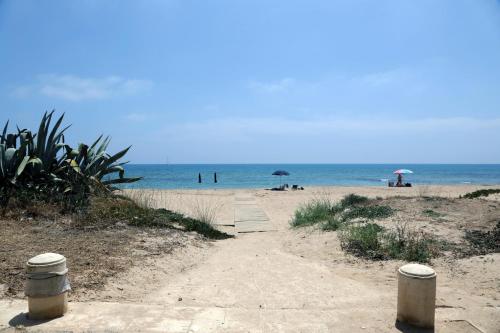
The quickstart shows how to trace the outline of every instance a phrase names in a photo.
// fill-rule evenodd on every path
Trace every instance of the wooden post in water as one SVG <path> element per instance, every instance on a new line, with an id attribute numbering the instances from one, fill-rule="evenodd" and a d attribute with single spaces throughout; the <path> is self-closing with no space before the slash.
<path id="1" fill-rule="evenodd" d="M 198 183 L 202 183 L 201 173 L 199 173 L 198 178 Z"/>
<path id="2" fill-rule="evenodd" d="M 217 183 L 217 174 L 218 173 L 214 172 L 214 183 Z"/>

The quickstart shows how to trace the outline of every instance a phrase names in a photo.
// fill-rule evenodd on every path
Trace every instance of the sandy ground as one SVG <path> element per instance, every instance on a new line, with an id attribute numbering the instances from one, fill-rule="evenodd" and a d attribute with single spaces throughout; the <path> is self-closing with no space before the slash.
<path id="1" fill-rule="evenodd" d="M 314 228 L 290 229 L 289 223 L 295 209 L 301 204 L 319 196 L 327 196 L 336 201 L 350 192 L 375 198 L 397 196 L 418 197 L 434 195 L 453 198 L 485 186 L 423 186 L 414 188 L 340 187 L 308 188 L 303 191 L 276 192 L 261 190 L 198 190 L 144 191 L 133 195 L 150 204 L 175 210 L 197 217 L 201 214 L 214 216 L 221 229 L 230 232 L 234 216 L 234 194 L 251 193 L 270 218 L 276 232 L 240 234 L 235 238 L 204 245 L 187 247 L 170 255 L 156 256 L 126 272 L 110 279 L 104 291 L 94 297 L 96 301 L 114 302 L 113 318 L 120 317 L 120 322 L 113 327 L 119 330 L 136 328 L 129 318 L 135 314 L 135 322 L 144 322 L 136 329 L 191 332 L 411 332 L 412 330 L 395 326 L 396 296 L 396 269 L 404 263 L 396 261 L 368 262 L 343 253 L 335 232 L 322 232 Z M 436 332 L 500 332 L 500 253 L 461 259 L 442 258 L 433 260 L 431 264 L 438 274 L 436 325 Z M 109 303 L 98 303 L 88 307 L 85 303 L 75 302 L 69 306 L 81 312 L 78 316 L 71 314 L 37 328 L 85 330 L 111 327 L 105 313 Z M 497 208 L 500 196 L 487 197 L 492 207 L 476 213 L 484 220 L 500 219 Z M 439 227 L 437 222 L 420 221 L 422 226 L 441 233 L 448 227 L 451 239 L 464 232 L 452 226 Z M 0 304 L 0 309 L 10 309 L 10 313 L 22 307 L 21 303 Z M 155 320 L 156 316 L 168 316 L 170 321 Z M 4 319 L 10 316 L 0 316 L 0 329 L 5 326 Z M 145 306 L 144 311 L 138 316 L 136 306 Z M 470 217 L 464 216 L 464 224 L 469 223 Z M 452 206 L 446 213 L 454 213 Z M 94 318 L 90 325 L 85 321 Z M 476 208 L 471 207 L 471 217 Z"/>

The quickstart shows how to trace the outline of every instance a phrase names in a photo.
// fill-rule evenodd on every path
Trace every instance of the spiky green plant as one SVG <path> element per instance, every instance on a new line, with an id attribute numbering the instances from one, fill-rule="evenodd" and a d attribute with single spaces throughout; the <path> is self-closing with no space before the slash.
<path id="1" fill-rule="evenodd" d="M 44 113 L 37 132 L 34 134 L 26 129 L 17 129 L 17 133 L 7 133 L 9 122 L 6 123 L 0 138 L 0 191 L 3 197 L 10 195 L 12 188 L 26 189 L 34 193 L 41 193 L 46 199 L 53 195 L 71 195 L 85 198 L 90 192 L 108 192 L 114 190 L 114 184 L 127 183 L 137 181 L 141 177 L 126 178 L 123 166 L 126 162 L 120 162 L 130 148 L 130 146 L 113 155 L 106 152 L 111 138 L 108 137 L 102 141 L 102 134 L 90 147 L 81 143 L 78 149 L 74 149 L 64 142 L 64 133 L 70 126 L 62 127 L 64 114 L 59 117 L 51 127 L 54 111 Z M 9 201 L 5 199 L 2 203 Z M 105 175 L 109 179 L 104 179 Z"/>
<path id="2" fill-rule="evenodd" d="M 15 183 L 17 178 L 22 174 L 29 160 L 29 157 L 26 153 L 26 149 L 27 143 L 21 139 L 20 149 L 16 148 L 17 139 L 21 137 L 21 135 L 25 135 L 25 133 L 19 130 L 17 134 L 7 134 L 7 131 L 9 122 L 7 122 L 0 137 L 0 183 L 7 181 L 13 184 Z"/>
<path id="3" fill-rule="evenodd" d="M 90 147 L 84 144 L 80 144 L 77 150 L 73 150 L 68 146 L 66 147 L 67 151 L 68 161 L 75 171 L 79 172 L 93 180 L 101 184 L 109 189 L 113 189 L 114 184 L 137 182 L 142 177 L 134 177 L 128 178 L 124 176 L 125 171 L 123 167 L 128 162 L 119 162 L 120 159 L 125 156 L 131 146 L 128 147 L 113 155 L 107 154 L 107 149 L 110 142 L 110 137 L 106 137 L 103 141 L 103 135 L 101 135 Z M 103 180 L 104 177 L 112 174 L 117 174 L 119 178 L 114 178 Z"/>

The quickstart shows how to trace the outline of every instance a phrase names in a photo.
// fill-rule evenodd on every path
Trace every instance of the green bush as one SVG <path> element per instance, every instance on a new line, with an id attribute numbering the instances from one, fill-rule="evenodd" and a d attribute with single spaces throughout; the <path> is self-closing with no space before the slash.
<path id="1" fill-rule="evenodd" d="M 292 227 L 298 227 L 316 224 L 317 223 L 327 221 L 330 217 L 335 208 L 331 201 L 329 199 L 322 198 L 318 199 L 315 199 L 299 207 L 295 212 L 294 217 L 291 222 Z"/>
<path id="2" fill-rule="evenodd" d="M 372 223 L 358 223 L 348 225 L 341 229 L 338 235 L 340 240 L 342 249 L 356 256 L 374 260 L 396 259 L 409 261 L 422 262 L 424 263 L 429 262 L 432 257 L 437 256 L 439 252 L 435 240 L 422 233 L 411 230 L 404 226 L 398 225 L 395 230 L 387 230 L 376 224 Z"/>
<path id="3" fill-rule="evenodd" d="M 418 232 L 408 228 L 406 225 L 397 225 L 395 230 L 388 231 L 382 235 L 383 239 L 385 256 L 389 259 L 399 259 L 409 261 L 420 262 L 424 263 L 429 262 L 432 257 L 439 253 L 435 244 L 436 241 L 422 232 Z"/>
<path id="4" fill-rule="evenodd" d="M 438 218 L 443 216 L 443 214 L 437 212 L 431 209 L 427 209 L 422 211 L 423 214 L 432 218 Z"/>
<path id="5" fill-rule="evenodd" d="M 483 189 L 468 193 L 466 193 L 463 197 L 463 198 L 472 199 L 484 196 L 485 197 L 490 196 L 488 195 L 493 194 L 500 193 L 500 189 Z"/>
<path id="6" fill-rule="evenodd" d="M 194 219 L 166 209 L 155 209 L 140 206 L 132 200 L 128 198 L 120 196 L 114 196 L 112 197 L 93 197 L 88 209 L 81 215 L 79 220 L 82 225 L 92 225 L 105 227 L 118 222 L 126 223 L 133 226 L 169 228 L 196 232 L 210 239 L 223 239 L 233 237 L 216 229 L 208 223 Z"/>
<path id="7" fill-rule="evenodd" d="M 490 253 L 500 253 L 500 220 L 491 231 L 467 230 L 465 234 L 465 238 L 469 243 L 471 245 L 470 254 L 482 255 Z"/>
<path id="8" fill-rule="evenodd" d="M 371 259 L 385 259 L 381 250 L 382 243 L 381 245 L 379 234 L 383 231 L 382 227 L 374 223 L 357 223 L 348 225 L 344 228 L 342 228 L 338 234 L 340 240 L 341 248 L 346 251 L 360 257 Z"/>
<path id="9" fill-rule="evenodd" d="M 335 231 L 343 224 L 355 219 L 359 219 L 372 220 L 385 218 L 392 215 L 393 211 L 389 206 L 373 205 L 367 197 L 351 194 L 344 196 L 340 202 L 336 204 L 325 198 L 316 199 L 301 206 L 297 209 L 291 223 L 293 227 L 307 226 L 317 224 L 321 224 L 321 228 L 326 231 Z"/>
<path id="10" fill-rule="evenodd" d="M 354 194 L 350 194 L 345 196 L 344 197 L 339 204 L 344 208 L 367 203 L 369 200 L 367 197 Z"/>
<path id="11" fill-rule="evenodd" d="M 373 206 L 355 206 L 345 211 L 342 215 L 342 219 L 345 221 L 356 219 L 366 219 L 370 220 L 386 218 L 393 214 L 393 210 L 388 206 L 375 205 Z"/>
<path id="12" fill-rule="evenodd" d="M 335 231 L 339 229 L 343 224 L 343 222 L 339 219 L 338 219 L 334 216 L 330 216 L 326 222 L 322 225 L 322 230 L 327 231 Z"/>

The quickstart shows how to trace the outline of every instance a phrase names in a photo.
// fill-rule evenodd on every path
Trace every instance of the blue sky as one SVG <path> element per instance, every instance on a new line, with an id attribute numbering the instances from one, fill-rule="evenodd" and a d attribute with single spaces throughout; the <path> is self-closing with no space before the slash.
<path id="1" fill-rule="evenodd" d="M 133 144 L 129 159 L 137 163 L 201 163 L 308 163 L 500 163 L 500 2 L 491 0 L 428 0 L 258 1 L 191 1 L 187 0 L 139 1 L 0 1 L 0 126 L 8 119 L 21 126 L 35 129 L 43 111 L 53 109 L 66 113 L 67 121 L 73 124 L 67 136 L 70 143 L 89 142 L 101 133 L 112 135 L 112 150 Z"/>

